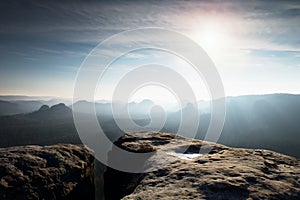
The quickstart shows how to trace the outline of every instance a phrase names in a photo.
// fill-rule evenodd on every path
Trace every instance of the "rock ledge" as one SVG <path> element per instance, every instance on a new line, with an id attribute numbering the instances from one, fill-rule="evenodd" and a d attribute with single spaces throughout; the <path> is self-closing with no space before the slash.
<path id="1" fill-rule="evenodd" d="M 300 199 L 300 162 L 298 159 L 270 151 L 264 150 L 256 150 L 237 148 L 231 148 L 217 144 L 209 154 L 202 156 L 198 156 L 185 159 L 181 156 L 176 156 L 176 152 L 181 151 L 182 148 L 189 147 L 184 154 L 191 154 L 199 152 L 201 145 L 211 145 L 211 143 L 179 137 L 170 134 L 162 133 L 138 133 L 136 134 L 127 134 L 120 138 L 116 143 L 121 148 L 134 152 L 141 152 L 157 150 L 161 150 L 175 152 L 167 157 L 154 156 L 151 162 L 161 162 L 162 159 L 171 159 L 169 163 L 156 171 L 137 175 L 119 172 L 109 168 L 108 174 L 118 175 L 118 177 L 126 177 L 128 181 L 134 179 L 136 184 L 134 188 L 130 188 L 133 192 L 129 194 L 123 193 L 123 198 L 125 200 L 133 199 L 211 199 L 215 200 L 222 199 Z M 132 186 L 132 182 L 127 183 L 119 181 L 119 188 L 122 192 L 122 187 Z M 133 177 L 139 177 L 135 179 Z"/>

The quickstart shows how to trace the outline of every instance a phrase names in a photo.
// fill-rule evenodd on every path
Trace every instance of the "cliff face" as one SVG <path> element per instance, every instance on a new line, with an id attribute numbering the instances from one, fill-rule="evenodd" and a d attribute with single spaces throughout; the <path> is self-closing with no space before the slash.
<path id="1" fill-rule="evenodd" d="M 231 148 L 221 145 L 216 145 L 208 155 L 202 156 L 198 154 L 200 147 L 205 144 L 199 140 L 194 140 L 178 137 L 174 137 L 174 135 L 162 133 L 140 133 L 136 134 L 124 135 L 115 143 L 122 148 L 135 152 L 142 152 L 141 148 L 162 150 L 170 156 L 156 155 L 150 158 L 152 163 L 155 162 L 160 163 L 164 160 L 168 160 L 161 168 L 153 172 L 142 174 L 133 174 L 121 172 L 109 168 L 106 174 L 107 179 L 113 175 L 117 177 L 124 177 L 118 181 L 109 180 L 115 183 L 114 192 L 106 190 L 108 199 L 115 199 L 122 198 L 127 200 L 132 199 L 211 199 L 215 200 L 220 199 L 300 199 L 300 162 L 298 159 L 270 151 L 264 150 L 255 150 L 235 148 Z M 176 153 L 183 148 L 190 146 L 184 154 Z M 209 143 L 205 143 L 207 146 L 212 145 Z M 106 188 L 111 188 L 108 184 Z M 132 190 L 130 193 L 126 189 Z M 134 188 L 132 183 L 135 183 Z M 116 194 L 118 190 L 120 193 Z"/>
<path id="2" fill-rule="evenodd" d="M 45 147 L 37 146 L 24 146 L 5 148 L 0 149 L 0 199 L 63 199 L 92 199 L 94 194 L 93 189 L 93 174 L 94 170 L 93 165 L 93 157 L 90 151 L 83 146 L 69 145 L 54 145 Z"/>

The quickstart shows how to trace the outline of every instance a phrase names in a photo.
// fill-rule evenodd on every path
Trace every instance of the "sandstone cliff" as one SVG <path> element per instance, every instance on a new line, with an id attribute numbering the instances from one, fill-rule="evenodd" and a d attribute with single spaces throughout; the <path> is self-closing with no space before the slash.
<path id="1" fill-rule="evenodd" d="M 73 145 L 33 146 L 24 146 L 4 148 L 0 149 L 0 199 L 95 199 L 95 192 L 97 199 L 103 199 L 103 190 L 106 200 L 122 199 L 126 200 L 133 199 L 211 199 L 215 200 L 226 199 L 300 199 L 300 163 L 298 159 L 270 151 L 232 148 L 217 144 L 207 156 L 198 154 L 201 146 L 210 147 L 211 143 L 179 137 L 164 133 L 137 133 L 124 135 L 115 142 L 117 146 L 132 152 L 148 152 L 152 151 L 157 152 L 142 164 L 161 164 L 159 168 L 154 171 L 146 173 L 127 173 L 108 168 L 104 173 L 104 166 L 94 160 L 92 152 L 82 145 Z M 114 155 L 114 148 L 109 154 L 108 159 Z M 128 161 L 120 159 L 120 163 Z M 186 149 L 183 153 L 181 149 Z"/>
<path id="2" fill-rule="evenodd" d="M 86 148 L 82 146 L 72 145 L 55 145 L 46 147 L 36 146 L 24 146 L 5 148 L 0 148 L 0 199 L 20 200 L 29 199 L 83 199 L 85 196 L 88 199 L 92 199 L 94 194 L 93 189 L 93 174 L 94 170 L 93 165 L 93 157 L 90 151 Z"/>
<path id="3" fill-rule="evenodd" d="M 151 162 L 158 162 L 166 161 L 161 168 L 153 172 L 142 174 L 132 174 L 119 172 L 109 168 L 107 174 L 113 175 L 117 177 L 123 177 L 124 181 L 120 180 L 115 184 L 114 193 L 106 191 L 108 199 L 115 199 L 122 198 L 127 200 L 132 199 L 214 199 L 212 200 L 225 199 L 300 199 L 300 162 L 298 159 L 270 151 L 264 150 L 255 150 L 235 148 L 231 148 L 221 145 L 216 145 L 211 152 L 207 155 L 202 156 L 197 154 L 203 142 L 199 140 L 193 140 L 163 133 L 139 133 L 135 134 L 125 135 L 119 139 L 116 143 L 120 147 L 133 152 L 141 152 L 146 147 L 149 151 L 154 150 L 162 150 L 170 156 L 163 155 L 159 155 L 151 157 Z M 175 153 L 186 147 L 187 149 L 183 154 Z M 209 147 L 210 143 L 204 143 Z M 106 188 L 112 188 L 108 184 Z M 136 183 L 135 187 L 131 183 Z M 121 191 L 117 195 L 116 191 Z"/>

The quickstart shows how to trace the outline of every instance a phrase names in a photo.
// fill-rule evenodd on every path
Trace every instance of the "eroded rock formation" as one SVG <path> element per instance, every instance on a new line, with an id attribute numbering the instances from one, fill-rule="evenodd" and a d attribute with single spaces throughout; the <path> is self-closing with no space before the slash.
<path id="1" fill-rule="evenodd" d="M 94 192 L 93 181 L 93 175 L 94 169 L 93 165 L 94 161 L 92 154 L 88 149 L 80 145 L 55 145 L 46 147 L 36 146 L 24 146 L 4 148 L 0 149 L 0 199 L 18 200 L 31 199 L 93 199 Z"/>
<path id="2" fill-rule="evenodd" d="M 211 148 L 211 143 L 179 137 L 171 134 L 161 133 L 138 133 L 124 135 L 115 142 L 117 146 L 132 152 L 154 152 L 153 156 L 140 163 L 141 167 L 152 164 L 154 171 L 143 173 L 127 173 L 108 168 L 103 176 L 104 169 L 103 165 L 97 162 L 94 170 L 95 162 L 91 151 L 81 145 L 24 146 L 4 148 L 0 149 L 0 199 L 96 199 L 103 199 L 103 190 L 107 200 L 123 199 L 127 200 L 136 199 L 214 199 L 300 199 L 300 163 L 298 159 L 270 151 L 264 150 L 255 150 L 235 148 L 231 148 L 221 145 L 215 145 L 207 155 L 199 154 L 200 147 Z M 108 155 L 109 161 L 114 155 L 114 148 Z M 126 158 L 120 158 L 120 163 L 126 163 Z"/>
<path id="3" fill-rule="evenodd" d="M 131 187 L 132 192 L 123 196 L 123 200 L 136 199 L 214 199 L 212 200 L 224 199 L 300 199 L 300 162 L 298 159 L 270 151 L 264 150 L 255 150 L 235 148 L 231 148 L 221 145 L 216 145 L 208 155 L 197 155 L 201 146 L 204 145 L 208 148 L 212 143 L 204 143 L 199 140 L 194 140 L 163 133 L 139 133 L 122 136 L 116 143 L 119 147 L 134 152 L 142 152 L 141 147 L 150 150 L 164 151 L 150 158 L 152 163 L 162 164 L 160 168 L 152 172 L 137 175 L 140 179 L 134 189 Z M 113 174 L 114 171 L 120 177 L 130 177 L 130 173 L 124 173 L 109 169 L 107 173 Z M 115 192 L 123 190 L 124 185 L 129 186 L 121 182 L 123 184 L 116 184 L 121 188 L 115 188 Z M 186 152 L 180 153 L 184 148 Z"/>

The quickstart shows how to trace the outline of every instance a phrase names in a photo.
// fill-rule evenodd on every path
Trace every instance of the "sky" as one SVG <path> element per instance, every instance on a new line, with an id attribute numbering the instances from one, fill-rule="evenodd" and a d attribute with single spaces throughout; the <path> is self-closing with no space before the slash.
<path id="1" fill-rule="evenodd" d="M 172 0 L 150 1 L 101 1 L 87 0 L 61 1 L 25 0 L 23 1 L 0 1 L 0 94 L 7 95 L 57 96 L 64 98 L 72 97 L 77 71 L 87 55 L 102 41 L 115 34 L 131 29 L 147 27 L 159 27 L 177 31 L 187 36 L 202 47 L 213 61 L 222 79 L 226 96 L 233 96 L 251 94 L 289 93 L 300 94 L 300 1 L 290 1 L 178 1 Z M 112 84 L 117 81 L 121 74 L 131 69 L 134 62 L 141 63 L 149 60 L 170 65 L 180 70 L 194 87 L 198 99 L 207 98 L 208 94 L 202 81 L 195 78 L 192 70 L 186 70 L 187 64 L 167 54 L 155 52 L 139 52 L 116 63 L 105 75 L 103 84 L 105 89 L 97 93 L 97 98 L 104 99 L 109 99 L 112 93 Z M 144 91 L 138 91 L 134 98 L 140 100 L 146 95 L 158 98 L 165 94 L 165 100 L 175 99 L 168 92 L 153 86 L 147 86 Z"/>

